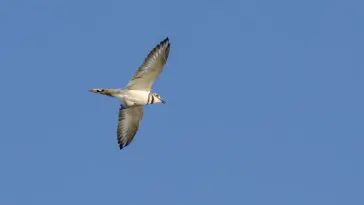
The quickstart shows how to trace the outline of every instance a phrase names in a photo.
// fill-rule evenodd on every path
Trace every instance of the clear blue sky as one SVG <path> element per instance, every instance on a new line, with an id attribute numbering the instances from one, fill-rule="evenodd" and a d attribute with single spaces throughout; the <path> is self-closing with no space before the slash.
<path id="1" fill-rule="evenodd" d="M 1 0 L 0 5 L 0 85 L 2 91 L 0 105 L 0 205 L 125 204 L 147 204 L 170 205 L 200 204 L 219 205 L 223 204 L 280 205 L 364 204 L 364 116 L 363 1 L 323 0 L 291 1 L 287 0 L 201 1 L 134 0 L 126 2 L 114 0 L 97 1 Z M 125 150 L 119 151 L 116 140 L 116 131 L 119 102 L 114 99 L 89 93 L 88 89 L 96 87 L 112 88 L 124 86 L 151 49 L 168 35 L 171 42 L 171 50 L 167 66 L 154 87 L 168 102 L 164 105 L 147 106 L 141 126 L 134 140 Z"/>

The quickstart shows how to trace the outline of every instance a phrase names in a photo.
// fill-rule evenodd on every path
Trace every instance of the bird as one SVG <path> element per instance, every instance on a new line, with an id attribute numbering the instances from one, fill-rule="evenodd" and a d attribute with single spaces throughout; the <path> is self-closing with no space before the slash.
<path id="1" fill-rule="evenodd" d="M 157 92 L 152 91 L 152 87 L 160 75 L 166 65 L 169 54 L 170 46 L 169 38 L 167 37 L 152 49 L 139 67 L 134 75 L 124 88 L 109 89 L 101 88 L 94 88 L 89 90 L 90 92 L 116 98 L 120 100 L 120 104 L 118 117 L 117 134 L 117 140 L 120 150 L 121 150 L 130 144 L 133 140 L 139 128 L 139 126 L 143 116 L 144 106 L 154 104 L 165 104 L 166 102 Z"/>

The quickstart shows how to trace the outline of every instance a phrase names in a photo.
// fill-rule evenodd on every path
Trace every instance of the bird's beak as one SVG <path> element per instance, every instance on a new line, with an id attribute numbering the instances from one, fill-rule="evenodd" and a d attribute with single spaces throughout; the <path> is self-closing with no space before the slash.
<path id="1" fill-rule="evenodd" d="M 161 100 L 162 103 L 165 104 L 166 104 L 166 101 L 165 100 Z"/>
<path id="2" fill-rule="evenodd" d="M 90 89 L 89 92 L 96 93 L 96 89 Z"/>

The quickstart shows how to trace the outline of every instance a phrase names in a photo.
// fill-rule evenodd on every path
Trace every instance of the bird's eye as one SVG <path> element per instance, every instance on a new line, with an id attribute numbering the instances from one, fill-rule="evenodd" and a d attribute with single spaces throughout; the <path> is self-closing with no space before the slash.
<path id="1" fill-rule="evenodd" d="M 104 90 L 101 89 L 97 90 L 97 92 L 104 92 L 102 91 Z"/>

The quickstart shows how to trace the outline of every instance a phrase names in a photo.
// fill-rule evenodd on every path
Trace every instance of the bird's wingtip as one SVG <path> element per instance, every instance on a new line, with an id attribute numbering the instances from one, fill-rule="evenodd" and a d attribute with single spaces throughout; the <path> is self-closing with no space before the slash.
<path id="1" fill-rule="evenodd" d="M 164 40 L 163 39 L 161 43 L 164 44 L 165 43 L 169 43 L 169 37 L 167 36 Z"/>

